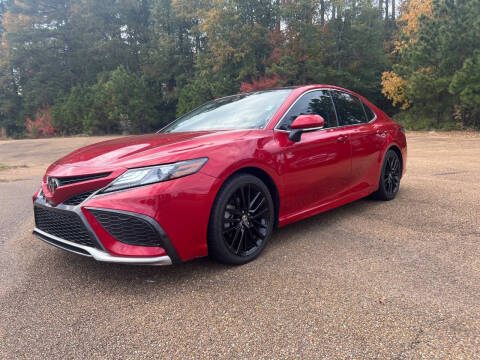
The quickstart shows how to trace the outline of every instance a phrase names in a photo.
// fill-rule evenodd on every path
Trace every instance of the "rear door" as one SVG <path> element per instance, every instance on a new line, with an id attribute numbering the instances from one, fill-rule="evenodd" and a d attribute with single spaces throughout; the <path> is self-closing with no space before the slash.
<path id="1" fill-rule="evenodd" d="M 276 127 L 275 138 L 279 145 L 279 153 L 277 158 L 281 161 L 284 184 L 287 190 L 282 202 L 283 211 L 287 213 L 293 213 L 305 210 L 335 198 L 348 186 L 351 173 L 351 162 L 350 145 L 346 137 L 339 135 L 338 124 L 332 98 L 327 90 L 315 90 L 303 94 L 288 111 Z M 294 142 L 288 139 L 291 122 L 301 114 L 317 114 L 325 118 L 325 127 L 322 129 L 303 133 L 300 142 Z"/>
<path id="2" fill-rule="evenodd" d="M 361 191 L 378 184 L 378 175 L 379 161 L 385 140 L 385 135 L 375 127 L 374 123 L 375 117 L 375 113 L 369 108 L 365 108 L 366 105 L 360 99 L 353 95 L 343 91 L 333 90 L 332 95 L 342 131 L 349 138 L 352 154 L 352 173 L 350 187 L 351 192 Z"/>

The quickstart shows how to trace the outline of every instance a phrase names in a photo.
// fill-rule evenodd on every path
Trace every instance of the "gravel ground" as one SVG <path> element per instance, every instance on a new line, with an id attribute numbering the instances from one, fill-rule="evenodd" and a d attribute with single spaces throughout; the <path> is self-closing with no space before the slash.
<path id="1" fill-rule="evenodd" d="M 33 179 L 29 179 L 6 183 L 0 183 L 0 198 L 3 205 L 0 209 L 0 258 L 3 252 L 1 246 L 9 239 L 17 236 L 19 229 L 23 229 L 30 226 L 32 206 L 31 201 L 31 197 L 39 186 L 41 179 L 40 177 L 34 177 Z"/>
<path id="2" fill-rule="evenodd" d="M 0 245 L 0 359 L 168 358 L 265 359 L 293 358 L 360 359 L 471 359 L 480 358 L 480 160 L 480 137 L 476 135 L 409 133 L 408 171 L 396 200 L 387 203 L 364 199 L 278 230 L 262 256 L 256 261 L 240 267 L 228 267 L 203 259 L 168 267 L 138 267 L 103 264 L 50 247 L 29 234 L 33 224 L 30 202 L 32 187 L 41 174 L 32 170 L 30 182 L 14 181 L 16 176 L 2 171 L 9 183 L 0 183 L 0 223 L 5 244 Z M 38 168 L 37 161 L 50 161 L 56 144 L 62 144 L 62 151 L 77 144 L 45 139 L 34 158 L 17 156 L 9 162 L 2 157 L 9 153 L 22 154 L 22 146 L 33 146 L 35 140 L 21 142 L 0 142 L 0 162 Z"/>

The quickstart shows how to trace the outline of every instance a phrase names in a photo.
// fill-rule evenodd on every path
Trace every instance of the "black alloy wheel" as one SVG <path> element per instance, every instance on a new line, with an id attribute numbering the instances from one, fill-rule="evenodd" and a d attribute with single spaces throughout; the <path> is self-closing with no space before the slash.
<path id="1" fill-rule="evenodd" d="M 385 186 L 386 191 L 389 195 L 393 195 L 397 193 L 399 189 L 400 181 L 400 163 L 397 155 L 396 154 L 393 156 L 389 156 L 386 162 L 385 173 L 384 171 L 383 179 Z"/>
<path id="2" fill-rule="evenodd" d="M 270 237 L 273 229 L 274 217 L 274 207 L 271 195 L 265 184 L 257 177 L 247 174 L 240 174 L 231 179 L 223 186 L 218 195 L 213 209 L 209 227 L 209 251 L 212 256 L 219 261 L 231 264 L 242 264 L 252 260 L 260 254 Z"/>
<path id="3" fill-rule="evenodd" d="M 386 154 L 383 162 L 381 175 L 379 184 L 379 188 L 377 192 L 373 194 L 376 198 L 387 201 L 391 200 L 395 198 L 399 190 L 400 186 L 400 182 L 402 171 L 402 165 L 399 157 L 397 153 L 393 150 L 389 150 Z"/>

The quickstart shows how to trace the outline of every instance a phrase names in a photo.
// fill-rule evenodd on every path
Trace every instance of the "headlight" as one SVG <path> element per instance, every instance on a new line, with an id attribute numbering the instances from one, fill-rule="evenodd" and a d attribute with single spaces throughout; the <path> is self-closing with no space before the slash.
<path id="1" fill-rule="evenodd" d="M 109 192 L 131 188 L 165 181 L 193 174 L 200 170 L 205 163 L 207 162 L 208 158 L 199 158 L 175 163 L 157 166 L 132 169 L 128 170 L 111 183 L 103 192 Z"/>

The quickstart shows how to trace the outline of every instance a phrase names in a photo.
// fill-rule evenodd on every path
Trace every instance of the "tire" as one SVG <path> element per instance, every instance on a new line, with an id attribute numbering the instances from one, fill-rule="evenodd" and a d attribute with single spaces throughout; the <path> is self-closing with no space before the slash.
<path id="1" fill-rule="evenodd" d="M 268 188 L 259 178 L 249 174 L 238 174 L 227 180 L 219 190 L 210 217 L 207 242 L 210 256 L 214 259 L 225 264 L 238 265 L 244 264 L 257 258 L 263 250 L 271 237 L 274 225 L 274 204 Z"/>
<path id="2" fill-rule="evenodd" d="M 393 150 L 388 150 L 383 160 L 381 173 L 379 181 L 379 188 L 376 192 L 372 194 L 373 197 L 379 200 L 389 201 L 395 198 L 399 190 L 402 171 L 402 164 L 399 155 Z"/>

